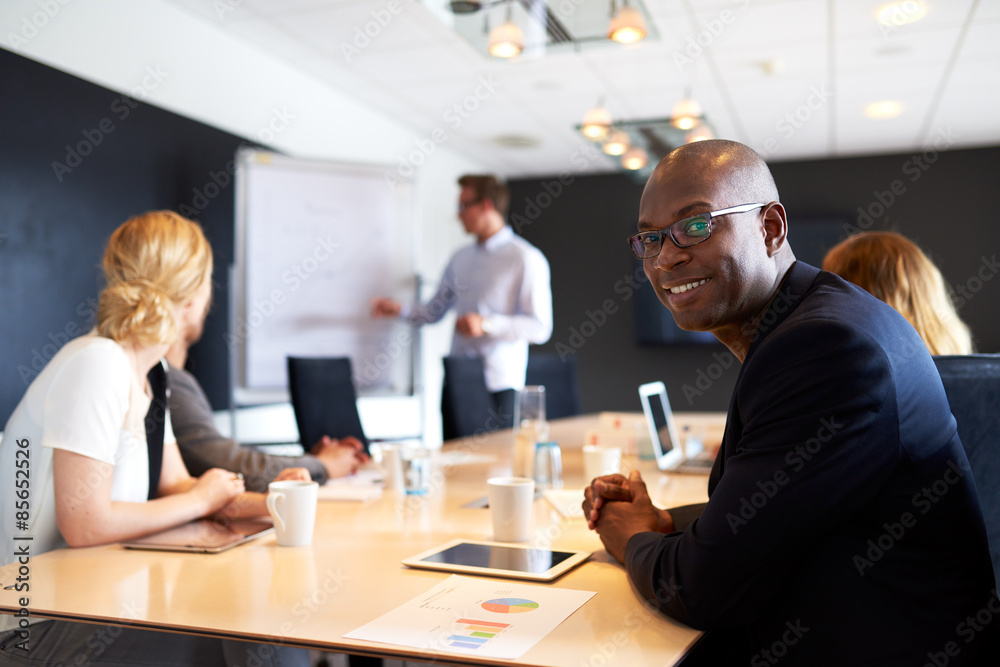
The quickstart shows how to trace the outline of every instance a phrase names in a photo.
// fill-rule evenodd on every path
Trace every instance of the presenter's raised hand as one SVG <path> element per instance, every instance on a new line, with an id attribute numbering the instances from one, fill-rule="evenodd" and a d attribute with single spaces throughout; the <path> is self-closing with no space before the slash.
<path id="1" fill-rule="evenodd" d="M 398 317 L 402 309 L 401 304 L 396 300 L 388 298 L 374 298 L 371 303 L 371 316 L 374 318 L 391 318 Z"/>

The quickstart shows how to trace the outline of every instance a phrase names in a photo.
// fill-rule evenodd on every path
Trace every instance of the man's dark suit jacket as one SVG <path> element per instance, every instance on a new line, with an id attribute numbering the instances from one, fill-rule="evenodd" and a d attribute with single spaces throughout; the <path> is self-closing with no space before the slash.
<path id="1" fill-rule="evenodd" d="M 969 664 L 988 634 L 976 620 L 977 612 L 992 608 L 999 612 L 983 522 L 970 470 L 937 371 L 919 336 L 898 312 L 836 276 L 797 261 L 761 321 L 740 372 L 729 410 L 723 444 L 709 480 L 710 502 L 693 511 L 674 510 L 678 533 L 638 533 L 627 543 L 626 567 L 638 591 L 670 616 L 737 645 L 741 664 L 762 665 L 924 665 L 935 654 L 951 665 Z"/>

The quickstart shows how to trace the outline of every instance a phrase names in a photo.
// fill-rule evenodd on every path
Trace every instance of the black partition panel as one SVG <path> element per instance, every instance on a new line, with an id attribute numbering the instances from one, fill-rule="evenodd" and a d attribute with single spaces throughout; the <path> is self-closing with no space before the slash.
<path id="1" fill-rule="evenodd" d="M 6 51 L 0 49 L 0 119 L 0 292 L 0 429 L 34 376 L 67 340 L 93 327 L 101 280 L 100 263 L 104 247 L 112 231 L 128 217 L 151 209 L 175 209 L 202 222 L 215 252 L 215 300 L 202 341 L 192 349 L 191 364 L 217 409 L 228 405 L 228 353 L 223 338 L 228 319 L 227 268 L 233 257 L 233 184 L 226 179 L 236 148 L 246 142 L 241 138 L 131 98 Z"/>

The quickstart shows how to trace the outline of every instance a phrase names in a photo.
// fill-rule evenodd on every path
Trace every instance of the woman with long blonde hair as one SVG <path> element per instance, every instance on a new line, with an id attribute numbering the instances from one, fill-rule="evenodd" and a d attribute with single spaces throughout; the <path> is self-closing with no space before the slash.
<path id="1" fill-rule="evenodd" d="M 145 425 L 152 398 L 147 377 L 182 330 L 200 321 L 211 299 L 212 248 L 197 224 L 169 211 L 156 211 L 130 218 L 111 235 L 102 263 L 107 285 L 100 295 L 96 329 L 65 344 L 36 377 L 8 421 L 0 447 L 0 477 L 14 481 L 19 460 L 30 460 L 30 509 L 23 524 L 15 524 L 18 508 L 14 492 L 0 495 L 0 561 L 14 561 L 14 536 L 30 536 L 32 556 L 61 547 L 95 546 L 130 539 L 212 515 L 231 517 L 265 515 L 264 495 L 244 493 L 242 477 L 215 468 L 196 478 L 190 476 L 180 455 L 166 414 L 163 420 L 162 460 L 150 460 Z M 61 621 L 44 621 L 31 624 L 31 653 L 17 648 L 17 618 L 0 615 L 0 655 L 18 664 L 67 664 L 88 655 L 92 664 L 204 665 L 247 663 L 246 644 L 121 627 L 110 646 L 94 638 L 106 630 L 94 625 Z M 286 664 L 308 664 L 305 652 L 280 648 Z M 290 469 L 283 478 L 309 478 L 305 469 Z M 97 644 L 103 647 L 100 657 L 90 655 Z"/>
<path id="2" fill-rule="evenodd" d="M 945 282 L 939 270 L 915 243 L 895 232 L 865 232 L 850 237 L 832 248 L 825 257 L 822 268 L 837 274 L 860 287 L 900 312 L 913 325 L 932 355 L 969 354 L 973 351 L 969 328 L 959 317 Z"/>

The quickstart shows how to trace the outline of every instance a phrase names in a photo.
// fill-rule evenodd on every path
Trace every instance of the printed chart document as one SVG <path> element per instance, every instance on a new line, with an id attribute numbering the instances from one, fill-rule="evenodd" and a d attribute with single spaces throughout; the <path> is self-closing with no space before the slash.
<path id="1" fill-rule="evenodd" d="M 595 592 L 562 589 L 453 575 L 425 593 L 367 624 L 344 635 L 344 637 L 424 649 L 503 659 L 517 659 L 594 596 Z"/>

